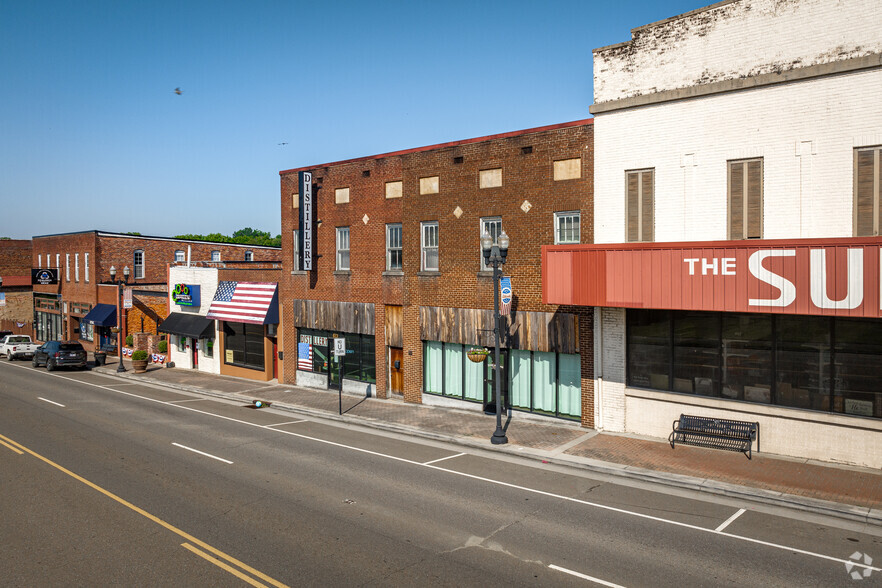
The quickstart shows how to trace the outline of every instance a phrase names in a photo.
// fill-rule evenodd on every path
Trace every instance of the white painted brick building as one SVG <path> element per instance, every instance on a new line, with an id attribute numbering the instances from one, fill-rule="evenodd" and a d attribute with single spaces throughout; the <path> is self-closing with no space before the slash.
<path id="1" fill-rule="evenodd" d="M 698 246 L 723 252 L 767 246 L 782 249 L 805 246 L 806 259 L 814 239 L 839 238 L 818 246 L 834 259 L 836 249 L 867 248 L 865 268 L 877 278 L 879 232 L 882 134 L 882 4 L 878 0 L 730 0 L 632 30 L 632 40 L 594 50 L 595 128 L 595 243 L 611 245 L 685 242 L 682 257 Z M 647 375 L 645 385 L 632 385 L 640 365 L 629 366 L 630 318 L 650 307 L 626 301 L 595 311 L 597 428 L 666 438 L 681 412 L 760 422 L 763 452 L 882 467 L 882 388 L 873 389 L 848 365 L 851 342 L 835 338 L 850 328 L 881 327 L 882 303 L 862 314 L 864 323 L 841 322 L 829 312 L 764 300 L 774 314 L 734 314 L 734 307 L 708 314 L 720 327 L 719 370 L 710 375 L 678 371 L 678 328 L 696 338 L 689 313 L 699 307 L 668 303 L 670 335 L 670 373 Z M 816 374 L 780 373 L 787 359 L 800 357 L 781 334 L 795 315 L 827 315 L 804 318 L 806 326 L 829 320 L 829 330 L 818 335 Z M 767 369 L 766 381 L 735 383 L 737 345 L 727 339 L 726 328 L 733 321 L 769 323 L 771 335 L 751 341 L 755 373 Z M 859 232 L 858 154 L 865 156 L 860 178 L 876 220 L 876 230 Z M 718 292 L 736 281 L 735 270 L 713 283 Z M 762 261 L 750 271 L 768 269 L 784 276 L 784 267 Z M 638 217 L 651 220 L 651 237 L 639 232 Z M 690 361 L 700 363 L 701 346 L 692 342 Z M 811 287 L 837 289 L 835 276 L 819 286 L 815 277 Z M 876 366 L 881 357 L 871 354 L 854 361 Z M 748 221 L 762 228 L 744 242 Z M 768 299 L 785 299 L 784 289 L 771 288 Z M 748 183 L 759 188 L 759 208 L 748 209 L 757 197 Z M 757 175 L 748 175 L 748 163 L 756 162 Z M 733 224 L 743 216 L 745 226 Z"/>

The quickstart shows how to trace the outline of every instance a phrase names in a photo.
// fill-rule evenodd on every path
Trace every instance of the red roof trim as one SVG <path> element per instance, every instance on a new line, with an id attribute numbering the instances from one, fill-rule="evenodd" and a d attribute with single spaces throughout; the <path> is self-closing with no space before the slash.
<path id="1" fill-rule="evenodd" d="M 361 161 L 372 160 L 395 156 L 469 144 L 498 139 L 508 138 L 523 135 L 592 124 L 594 118 L 580 120 L 509 132 L 444 143 L 368 156 L 355 158 L 285 170 L 279 172 L 280 176 L 295 172 L 312 170 L 318 168 L 327 167 Z"/>

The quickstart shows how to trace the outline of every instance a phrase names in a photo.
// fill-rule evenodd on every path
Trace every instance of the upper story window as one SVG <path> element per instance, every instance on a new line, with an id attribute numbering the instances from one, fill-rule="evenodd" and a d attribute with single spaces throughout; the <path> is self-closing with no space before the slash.
<path id="1" fill-rule="evenodd" d="M 402 246 L 402 223 L 386 224 L 386 269 L 390 271 L 398 271 L 403 269 Z"/>
<path id="2" fill-rule="evenodd" d="M 386 182 L 385 187 L 385 196 L 387 199 L 396 198 L 401 198 L 403 193 L 403 184 L 400 180 L 398 181 Z"/>
<path id="3" fill-rule="evenodd" d="M 175 253 L 175 262 L 184 262 L 185 260 L 185 252 L 182 250 L 176 250 Z"/>
<path id="4" fill-rule="evenodd" d="M 212 262 L 220 262 L 221 260 L 221 253 L 219 250 L 215 250 L 211 252 L 211 258 L 210 258 Z"/>
<path id="5" fill-rule="evenodd" d="M 53 266 L 57 269 L 60 269 L 60 254 L 56 253 L 55 256 L 55 266 Z M 47 253 L 47 263 L 48 265 L 49 256 Z"/>
<path id="6" fill-rule="evenodd" d="M 430 221 L 421 223 L 421 269 L 424 271 L 439 271 L 439 229 L 437 221 Z"/>
<path id="7" fill-rule="evenodd" d="M 503 183 L 502 176 L 502 168 L 490 169 L 479 171 L 479 188 L 483 189 L 486 188 L 501 187 Z"/>
<path id="8" fill-rule="evenodd" d="M 144 250 L 135 250 L 133 257 L 133 265 L 134 269 L 133 274 L 134 279 L 143 279 L 145 275 L 145 270 L 144 266 L 145 260 Z"/>
<path id="9" fill-rule="evenodd" d="M 554 213 L 554 244 L 565 244 L 580 243 L 580 211 L 571 211 L 567 212 L 558 212 Z"/>
<path id="10" fill-rule="evenodd" d="M 253 252 L 249 250 L 245 252 L 244 257 L 244 261 L 253 261 Z"/>
<path id="11" fill-rule="evenodd" d="M 348 203 L 350 200 L 350 190 L 348 186 L 344 188 L 339 188 L 335 189 L 335 203 L 338 204 Z"/>
<path id="12" fill-rule="evenodd" d="M 419 179 L 419 195 L 436 194 L 440 192 L 440 180 L 439 176 L 431 176 L 429 177 L 423 177 Z"/>
<path id="13" fill-rule="evenodd" d="M 38 268 L 42 268 L 42 254 L 38 254 Z"/>
<path id="14" fill-rule="evenodd" d="M 554 181 L 558 181 L 574 179 L 580 179 L 582 175 L 581 164 L 581 158 L 570 158 L 572 159 L 559 160 L 553 161 L 553 177 Z"/>
<path id="15" fill-rule="evenodd" d="M 496 245 L 499 236 L 502 231 L 502 224 L 501 217 L 486 217 L 480 219 L 479 238 L 486 232 L 492 237 L 494 246 Z M 482 251 L 479 244 L 479 254 L 481 271 L 490 271 L 493 267 L 486 265 Z"/>
<path id="16" fill-rule="evenodd" d="M 293 230 L 293 244 L 292 248 L 293 256 L 293 271 L 299 271 L 301 266 L 300 253 L 300 236 L 298 230 Z"/>
<path id="17" fill-rule="evenodd" d="M 873 236 L 880 235 L 880 226 L 882 226 L 882 205 L 880 205 L 880 191 L 882 191 L 882 153 L 882 147 L 854 149 L 854 219 L 853 223 L 854 236 Z"/>
<path id="18" fill-rule="evenodd" d="M 84 274 L 85 281 L 87 284 L 90 280 L 89 273 L 89 259 L 90 255 L 87 251 L 85 254 L 84 252 L 84 268 L 85 276 Z"/>
<path id="19" fill-rule="evenodd" d="M 762 224 L 763 208 L 762 204 L 763 166 L 763 158 L 728 162 L 728 199 L 729 239 L 757 239 L 762 237 Z"/>
<path id="20" fill-rule="evenodd" d="M 337 251 L 336 262 L 336 270 L 350 270 L 350 234 L 349 227 L 336 227 L 336 234 Z"/>
<path id="21" fill-rule="evenodd" d="M 626 230 L 628 242 L 650 242 L 654 240 L 654 169 L 626 171 Z"/>
<path id="22" fill-rule="evenodd" d="M 71 280 L 70 263 L 70 254 L 66 254 L 65 257 L 65 263 L 66 261 L 65 269 L 66 281 L 70 281 Z"/>
<path id="23" fill-rule="evenodd" d="M 75 278 L 74 278 L 76 282 L 79 282 L 80 278 L 79 273 L 79 253 L 75 253 L 74 272 Z"/>

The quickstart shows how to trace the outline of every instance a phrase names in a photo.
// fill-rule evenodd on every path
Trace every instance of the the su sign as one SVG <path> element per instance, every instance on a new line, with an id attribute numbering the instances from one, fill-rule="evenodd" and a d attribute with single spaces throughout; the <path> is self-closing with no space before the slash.
<path id="1" fill-rule="evenodd" d="M 877 317 L 882 316 L 882 284 L 880 271 L 882 238 L 786 241 L 643 244 L 610 246 L 546 247 L 543 252 L 543 274 L 544 296 L 547 303 L 620 307 Z"/>

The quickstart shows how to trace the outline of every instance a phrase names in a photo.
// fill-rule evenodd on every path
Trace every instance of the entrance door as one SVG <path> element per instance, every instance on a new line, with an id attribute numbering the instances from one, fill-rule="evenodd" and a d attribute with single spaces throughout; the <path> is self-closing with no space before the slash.
<path id="1" fill-rule="evenodd" d="M 403 348 L 398 348 L 390 347 L 390 365 L 389 369 L 390 375 L 390 391 L 395 394 L 403 395 Z"/>
<path id="2" fill-rule="evenodd" d="M 199 344 L 196 338 L 191 339 L 192 343 L 191 347 L 192 357 L 192 369 L 198 369 L 198 350 Z"/>
<path id="3" fill-rule="evenodd" d="M 336 356 L 333 352 L 333 338 L 328 336 L 328 345 L 327 349 L 329 370 L 328 377 L 328 385 L 329 389 L 340 390 L 342 385 L 341 380 L 341 363 L 345 358 L 345 356 Z"/>
<path id="4" fill-rule="evenodd" d="M 485 395 L 484 412 L 488 414 L 496 414 L 495 378 L 495 371 L 494 364 L 495 354 L 492 350 L 485 363 Z M 506 349 L 500 349 L 500 389 L 502 396 L 503 413 L 505 413 L 505 409 L 509 407 L 509 391 L 508 362 L 507 360 L 508 354 Z"/>

